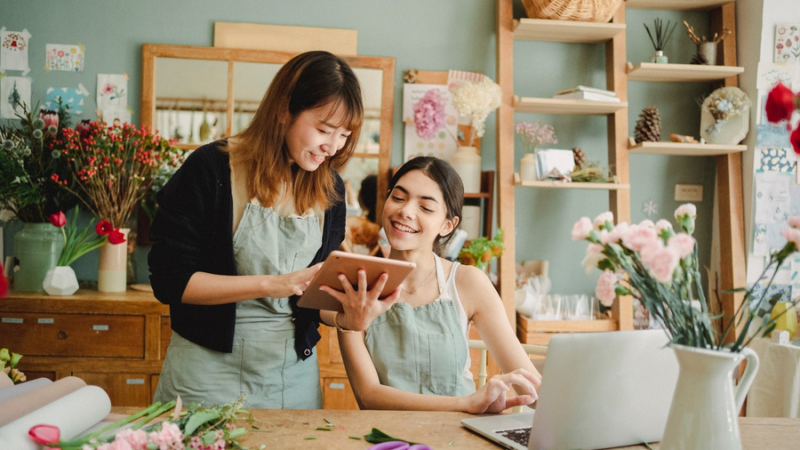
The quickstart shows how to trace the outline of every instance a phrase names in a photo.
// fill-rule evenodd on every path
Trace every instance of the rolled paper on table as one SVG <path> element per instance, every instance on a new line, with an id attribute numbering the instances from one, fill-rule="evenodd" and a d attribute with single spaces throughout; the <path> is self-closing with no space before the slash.
<path id="1" fill-rule="evenodd" d="M 10 387 L 14 385 L 13 381 L 12 381 L 8 375 L 1 371 L 0 372 L 0 389 L 2 389 Z"/>
<path id="2" fill-rule="evenodd" d="M 0 427 L 5 425 L 36 410 L 86 386 L 86 384 L 82 379 L 75 377 L 65 377 L 54 382 L 43 386 L 8 400 L 0 402 Z"/>
<path id="3" fill-rule="evenodd" d="M 0 428 L 0 442 L 4 448 L 19 450 L 39 450 L 39 446 L 29 437 L 29 430 L 36 425 L 45 424 L 59 427 L 61 440 L 71 440 L 105 418 L 111 410 L 111 403 L 106 391 L 96 386 L 85 386 Z"/>
<path id="4" fill-rule="evenodd" d="M 21 395 L 53 382 L 46 378 L 39 378 L 33 380 L 14 385 L 0 390 L 0 402 L 6 401 L 17 396 Z"/>

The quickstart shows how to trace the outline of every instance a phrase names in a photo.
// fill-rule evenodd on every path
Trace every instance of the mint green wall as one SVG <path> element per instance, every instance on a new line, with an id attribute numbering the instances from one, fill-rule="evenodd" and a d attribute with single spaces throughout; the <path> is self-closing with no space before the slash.
<path id="1" fill-rule="evenodd" d="M 3 0 L 0 24 L 10 30 L 26 29 L 32 34 L 30 52 L 33 102 L 43 101 L 46 87 L 83 85 L 91 92 L 81 118 L 93 118 L 97 73 L 129 73 L 129 104 L 134 110 L 133 120 L 138 123 L 141 76 L 141 43 L 207 46 L 213 45 L 213 23 L 219 21 L 356 29 L 359 35 L 359 54 L 396 57 L 396 82 L 393 164 L 402 163 L 402 72 L 408 69 L 431 70 L 453 69 L 483 72 L 494 79 L 496 72 L 495 6 L 492 0 L 410 0 L 390 2 L 381 0 L 299 1 L 254 0 L 139 0 L 130 2 L 39 0 Z M 517 259 L 550 259 L 554 293 L 592 292 L 597 274 L 585 275 L 579 266 L 586 245 L 568 240 L 571 226 L 582 214 L 592 217 L 608 209 L 606 192 L 517 189 Z M 518 95 L 548 97 L 556 90 L 578 84 L 605 86 L 604 49 L 602 45 L 519 42 L 515 43 L 515 90 Z M 652 198 L 659 206 L 659 216 L 670 217 L 677 204 L 672 200 L 675 183 L 704 184 L 704 201 L 698 205 L 701 264 L 708 265 L 714 166 L 712 158 L 653 157 L 631 156 L 631 206 L 633 222 L 643 220 L 642 203 Z M 674 83 L 633 83 L 629 83 L 629 124 L 631 135 L 640 110 L 653 103 L 661 110 L 664 133 L 698 134 L 699 110 L 694 99 L 710 90 L 710 86 Z M 590 158 L 606 163 L 606 119 L 599 117 L 517 114 L 516 120 L 541 120 L 554 125 L 561 148 L 582 147 Z M 628 59 L 634 63 L 648 61 L 653 51 L 642 25 L 658 17 L 674 21 L 688 19 L 699 33 L 707 34 L 709 16 L 705 13 L 679 13 L 630 10 L 627 14 Z M 86 47 L 86 69 L 83 73 L 45 72 L 43 59 L 46 43 L 68 44 L 81 43 Z M 665 53 L 675 62 L 687 62 L 695 49 L 682 27 L 677 29 Z M 483 169 L 495 168 L 495 114 L 489 116 L 483 147 Z M 96 255 L 91 253 L 72 265 L 81 279 L 96 279 Z M 22 227 L 17 223 L 4 223 L 4 253 L 13 254 L 13 235 Z M 146 282 L 146 249 L 139 249 L 136 256 L 140 281 Z M 520 5 L 515 4 L 515 16 L 524 14 Z"/>

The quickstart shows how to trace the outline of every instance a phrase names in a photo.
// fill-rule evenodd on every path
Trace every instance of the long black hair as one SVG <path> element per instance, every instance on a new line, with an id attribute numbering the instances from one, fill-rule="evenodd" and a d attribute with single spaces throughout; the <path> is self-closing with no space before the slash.
<path id="1" fill-rule="evenodd" d="M 446 160 L 428 156 L 421 156 L 412 159 L 401 166 L 391 178 L 387 195 L 387 199 L 401 177 L 412 171 L 418 170 L 437 183 L 442 193 L 446 209 L 446 218 L 451 221 L 456 219 L 461 220 L 464 201 L 464 189 L 462 180 L 453 167 Z M 455 226 L 450 233 L 435 240 L 433 244 L 433 251 L 440 256 L 442 251 L 455 232 Z"/>

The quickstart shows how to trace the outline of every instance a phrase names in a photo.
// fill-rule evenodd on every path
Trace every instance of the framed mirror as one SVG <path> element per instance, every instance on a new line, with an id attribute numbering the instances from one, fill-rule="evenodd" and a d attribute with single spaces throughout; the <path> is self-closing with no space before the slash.
<path id="1" fill-rule="evenodd" d="M 272 79 L 282 65 L 296 54 L 275 51 L 152 44 L 143 44 L 141 123 L 153 127 L 164 137 L 177 139 L 179 148 L 191 149 L 220 138 L 234 135 L 248 125 Z M 364 98 L 365 118 L 356 152 L 341 173 L 348 186 L 348 214 L 358 214 L 357 197 L 361 181 L 369 174 L 377 174 L 377 192 L 386 192 L 391 161 L 392 129 L 394 105 L 394 82 L 395 60 L 390 57 L 360 56 L 341 56 L 353 69 L 360 81 Z M 383 195 L 377 195 L 376 211 L 382 211 Z"/>

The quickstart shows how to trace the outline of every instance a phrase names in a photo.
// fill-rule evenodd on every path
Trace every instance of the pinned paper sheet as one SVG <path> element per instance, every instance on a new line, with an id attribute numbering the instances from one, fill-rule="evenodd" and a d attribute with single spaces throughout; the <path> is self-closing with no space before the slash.
<path id="1" fill-rule="evenodd" d="M 82 44 L 46 44 L 46 58 L 45 71 L 58 71 L 83 72 L 85 64 L 84 61 L 85 50 Z"/>
<path id="2" fill-rule="evenodd" d="M 128 74 L 97 74 L 97 108 L 103 111 L 127 106 L 127 90 Z"/>
<path id="3" fill-rule="evenodd" d="M 69 107 L 70 114 L 77 115 L 82 114 L 84 105 L 84 98 L 89 95 L 88 90 L 80 83 L 77 88 L 73 88 L 65 87 L 61 88 L 49 87 L 46 92 L 46 96 L 44 106 L 47 109 L 56 110 L 58 107 L 58 102 L 59 98 L 63 107 Z"/>
<path id="4" fill-rule="evenodd" d="M 21 31 L 8 31 L 3 26 L 0 30 L 0 72 L 4 72 L 8 70 L 22 71 L 22 76 L 26 76 L 30 70 L 28 55 L 29 41 L 31 37 L 30 33 L 25 28 Z"/>
<path id="5" fill-rule="evenodd" d="M 790 174 L 794 172 L 797 162 L 796 154 L 790 149 L 784 148 L 760 148 L 760 158 L 757 159 L 755 170 L 759 172 L 780 172 Z"/>
<path id="6" fill-rule="evenodd" d="M 0 79 L 0 118 L 11 119 L 18 119 L 17 114 L 22 114 L 23 110 L 21 105 L 31 105 L 31 82 L 30 78 L 5 76 Z"/>
<path id="7" fill-rule="evenodd" d="M 104 120 L 108 126 L 116 125 L 120 125 L 126 123 L 131 123 L 131 115 L 132 111 L 126 107 L 119 107 L 117 108 L 110 108 L 102 110 L 102 120 Z"/>
<path id="8" fill-rule="evenodd" d="M 800 62 L 800 24 L 778 24 L 775 29 L 774 52 L 774 62 L 779 63 L 796 63 Z"/>
<path id="9" fill-rule="evenodd" d="M 418 156 L 435 156 L 443 159 L 447 159 L 454 154 L 457 147 L 456 135 L 457 131 L 457 114 L 451 100 L 451 95 L 446 85 L 426 84 L 404 84 L 403 101 L 403 120 L 405 124 L 405 131 L 404 162 Z M 438 99 L 432 95 L 426 96 L 431 91 L 438 91 Z M 419 111 L 417 118 L 419 125 L 415 121 L 415 106 Z M 436 116 L 436 120 L 432 120 L 432 116 Z M 438 115 L 433 110 L 439 111 Z"/>
<path id="10" fill-rule="evenodd" d="M 757 70 L 757 89 L 762 89 L 769 90 L 779 82 L 791 89 L 793 85 L 800 85 L 800 75 L 798 70 L 799 66 L 796 64 L 779 64 L 767 62 L 759 62 Z"/>

